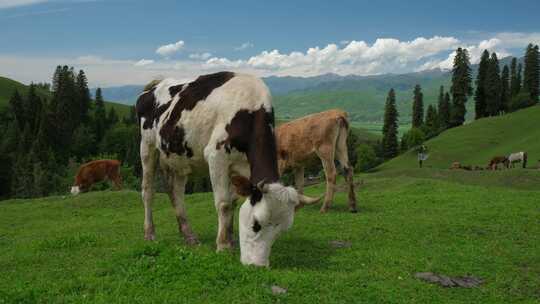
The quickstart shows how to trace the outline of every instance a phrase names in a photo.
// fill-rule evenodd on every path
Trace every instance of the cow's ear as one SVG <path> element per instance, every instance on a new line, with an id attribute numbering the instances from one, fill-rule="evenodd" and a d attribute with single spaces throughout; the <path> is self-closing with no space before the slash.
<path id="1" fill-rule="evenodd" d="M 246 197 L 251 195 L 253 191 L 253 186 L 249 180 L 245 177 L 241 176 L 234 176 L 231 178 L 232 184 L 233 184 L 235 188 L 237 193 L 242 196 Z"/>

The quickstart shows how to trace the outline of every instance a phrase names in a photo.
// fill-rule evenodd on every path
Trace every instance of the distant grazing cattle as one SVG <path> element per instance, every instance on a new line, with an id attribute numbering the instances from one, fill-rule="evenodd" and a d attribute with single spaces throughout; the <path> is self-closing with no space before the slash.
<path id="1" fill-rule="evenodd" d="M 139 96 L 136 107 L 141 133 L 140 152 L 143 170 L 142 185 L 142 195 L 145 211 L 145 240 L 155 240 L 155 234 L 152 213 L 153 181 L 158 161 L 169 187 L 169 196 L 174 207 L 180 232 L 188 244 L 195 244 L 199 241 L 189 225 L 184 203 L 184 193 L 187 177 L 191 172 L 208 167 L 214 194 L 214 201 L 218 216 L 217 251 L 233 247 L 234 187 L 238 194 L 248 197 L 240 209 L 239 221 L 241 260 L 243 264 L 268 265 L 271 247 L 280 232 L 287 230 L 293 223 L 295 206 L 317 201 L 300 194 L 293 188 L 283 186 L 279 181 L 274 130 L 274 115 L 269 90 L 261 80 L 253 76 L 228 72 L 199 76 L 195 81 L 183 84 L 171 79 L 154 82 Z"/>
<path id="2" fill-rule="evenodd" d="M 515 163 L 522 163 L 522 168 L 526 168 L 527 162 L 527 153 L 525 152 L 516 152 L 518 153 L 513 153 L 508 156 L 508 161 L 506 164 L 507 168 L 509 168 L 511 166 L 513 168 L 515 167 Z"/>
<path id="3" fill-rule="evenodd" d="M 488 165 L 488 169 L 495 170 L 499 169 L 498 168 L 498 165 L 501 164 L 507 167 L 508 167 L 508 158 L 504 156 L 494 156 L 490 161 Z"/>
<path id="4" fill-rule="evenodd" d="M 324 202 L 320 211 L 325 212 L 330 208 L 336 188 L 336 174 L 335 159 L 341 165 L 345 173 L 348 186 L 349 211 L 357 212 L 356 202 L 353 179 L 353 170 L 349 163 L 347 148 L 348 124 L 347 114 L 339 110 L 330 110 L 324 112 L 313 114 L 278 126 L 276 130 L 279 170 L 281 175 L 288 168 L 293 168 L 295 177 L 295 184 L 299 192 L 303 192 L 305 162 L 315 155 L 320 158 L 326 175 L 326 192 Z"/>
<path id="5" fill-rule="evenodd" d="M 122 185 L 120 170 L 120 162 L 117 160 L 95 160 L 81 165 L 75 178 L 74 184 L 71 189 L 71 193 L 74 195 L 88 191 L 92 185 L 100 181 L 109 180 L 113 183 L 116 189 L 121 189 Z"/>
<path id="6" fill-rule="evenodd" d="M 450 169 L 454 170 L 459 169 L 461 169 L 461 163 L 459 162 L 453 162 L 450 168 Z"/>

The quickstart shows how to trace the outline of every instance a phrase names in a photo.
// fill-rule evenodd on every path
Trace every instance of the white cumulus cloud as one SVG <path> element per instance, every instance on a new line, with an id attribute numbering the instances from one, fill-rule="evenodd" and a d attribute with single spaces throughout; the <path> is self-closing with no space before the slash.
<path id="1" fill-rule="evenodd" d="M 254 44 L 250 42 L 246 42 L 237 47 L 235 47 L 235 50 L 238 51 L 246 50 L 246 49 L 254 47 Z"/>
<path id="2" fill-rule="evenodd" d="M 21 6 L 23 6 L 35 4 L 50 1 L 48 0 L 0 0 L 0 9 L 16 7 Z"/>
<path id="3" fill-rule="evenodd" d="M 177 41 L 179 42 L 163 45 L 161 46 L 156 49 L 156 53 L 164 57 L 166 57 L 170 56 L 175 53 L 179 52 L 184 46 L 185 44 L 183 40 Z"/>
<path id="4" fill-rule="evenodd" d="M 205 60 L 209 59 L 212 55 L 212 54 L 208 52 L 203 52 L 205 53 L 194 53 L 189 55 L 189 58 L 197 60 Z"/>

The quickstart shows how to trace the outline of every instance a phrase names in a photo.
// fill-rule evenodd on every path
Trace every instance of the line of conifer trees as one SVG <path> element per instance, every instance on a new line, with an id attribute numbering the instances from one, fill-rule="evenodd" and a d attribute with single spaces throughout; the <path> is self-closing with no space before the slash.
<path id="1" fill-rule="evenodd" d="M 385 159 L 389 159 L 398 155 L 400 151 L 406 151 L 439 134 L 444 130 L 462 125 L 466 118 L 466 104 L 469 97 L 473 95 L 472 76 L 472 70 L 470 64 L 470 57 L 466 49 L 458 48 L 455 55 L 451 75 L 451 86 L 448 93 L 441 85 L 436 106 L 432 103 L 428 106 L 424 117 L 424 103 L 422 90 L 420 85 L 415 86 L 413 92 L 412 117 L 412 128 L 403 135 L 400 146 L 398 139 L 398 118 L 399 114 L 396 107 L 395 92 L 393 88 L 389 91 L 385 107 L 383 131 L 383 137 L 381 147 Z M 475 106 L 475 119 L 492 116 L 500 115 L 538 104 L 540 91 L 540 58 L 538 45 L 529 44 L 525 52 L 523 73 L 521 63 L 514 57 L 509 68 L 506 64 L 501 71 L 496 53 L 491 54 L 486 50 L 482 53 L 476 77 L 474 94 Z"/>
<path id="2" fill-rule="evenodd" d="M 2 135 L 0 142 L 0 197 L 35 197 L 67 192 L 72 181 L 73 173 L 80 162 L 106 155 L 120 159 L 126 167 L 139 168 L 138 131 L 134 109 L 121 120 L 112 105 L 107 112 L 100 88 L 96 92 L 95 100 L 91 100 L 87 77 L 82 69 L 77 73 L 69 66 L 57 66 L 51 84 L 31 84 L 24 96 L 16 90 L 4 111 L 0 112 Z"/>

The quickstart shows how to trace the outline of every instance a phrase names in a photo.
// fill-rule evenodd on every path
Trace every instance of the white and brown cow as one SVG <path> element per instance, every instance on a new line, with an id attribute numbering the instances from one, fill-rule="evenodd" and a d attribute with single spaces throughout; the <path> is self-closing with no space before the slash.
<path id="1" fill-rule="evenodd" d="M 336 185 L 336 169 L 334 161 L 337 160 L 343 168 L 348 185 L 348 198 L 349 210 L 353 213 L 357 211 L 353 180 L 353 170 L 349 163 L 347 146 L 348 124 L 347 113 L 336 109 L 310 115 L 278 126 L 276 130 L 279 170 L 281 175 L 287 168 L 292 168 L 295 176 L 295 184 L 299 193 L 303 192 L 304 176 L 304 167 L 306 162 L 315 155 L 321 160 L 326 177 L 326 192 L 324 202 L 320 211 L 325 212 L 329 209 L 334 196 Z"/>
<path id="2" fill-rule="evenodd" d="M 175 210 L 180 231 L 187 243 L 192 244 L 198 241 L 189 224 L 184 206 L 184 193 L 187 176 L 192 172 L 208 166 L 214 194 L 214 202 L 218 217 L 217 251 L 233 247 L 233 215 L 235 209 L 233 187 L 241 194 L 248 197 L 240 209 L 240 246 L 242 263 L 268 266 L 271 246 L 281 231 L 286 230 L 293 224 L 295 206 L 305 203 L 313 203 L 314 199 L 299 195 L 294 188 L 282 186 L 279 181 L 274 130 L 274 117 L 269 90 L 261 80 L 253 76 L 228 72 L 199 76 L 194 82 L 181 84 L 169 78 L 148 86 L 136 102 L 141 134 L 140 151 L 143 169 L 142 194 L 145 210 L 145 239 L 153 240 L 155 236 L 152 214 L 153 180 L 158 161 L 169 183 L 169 195 Z"/>

